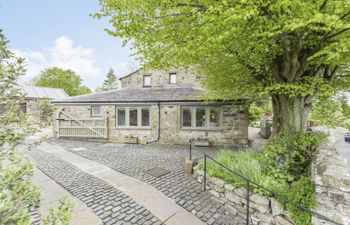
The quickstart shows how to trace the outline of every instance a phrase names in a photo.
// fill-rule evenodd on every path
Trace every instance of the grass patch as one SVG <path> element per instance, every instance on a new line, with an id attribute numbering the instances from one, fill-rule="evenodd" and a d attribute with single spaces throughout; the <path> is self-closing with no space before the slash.
<path id="1" fill-rule="evenodd" d="M 241 151 L 237 152 L 222 150 L 217 155 L 216 160 L 230 169 L 269 189 L 276 191 L 281 191 L 289 187 L 285 181 L 279 181 L 269 175 L 265 173 L 266 169 L 266 161 L 265 157 L 261 153 L 254 151 Z M 216 177 L 223 179 L 224 181 L 237 187 L 246 187 L 246 181 L 239 176 L 235 175 L 211 160 L 207 160 L 207 173 L 209 176 Z M 253 191 L 264 195 L 269 197 L 269 193 L 253 185 Z M 203 167 L 203 161 L 201 161 L 198 166 L 202 171 Z"/>

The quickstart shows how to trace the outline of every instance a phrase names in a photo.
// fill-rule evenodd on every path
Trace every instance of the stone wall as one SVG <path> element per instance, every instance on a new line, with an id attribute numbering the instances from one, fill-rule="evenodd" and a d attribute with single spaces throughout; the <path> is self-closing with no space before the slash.
<path id="1" fill-rule="evenodd" d="M 138 70 L 131 74 L 121 79 L 122 88 L 143 88 L 143 75 L 151 75 L 151 87 L 156 87 L 179 86 L 183 86 L 200 87 L 200 83 L 201 77 L 192 70 L 188 69 L 189 70 L 181 69 L 173 69 L 169 70 L 154 70 L 150 71 L 144 70 Z M 177 73 L 177 85 L 169 84 L 169 73 Z"/>
<path id="2" fill-rule="evenodd" d="M 158 143 L 165 144 L 189 144 L 189 140 L 192 138 L 207 138 L 212 146 L 220 145 L 227 146 L 246 146 L 248 138 L 248 116 L 246 111 L 237 112 L 232 111 L 232 105 L 224 105 L 221 107 L 222 113 L 221 130 L 187 130 L 181 128 L 181 105 L 168 103 L 170 104 L 161 104 L 160 108 L 161 112 L 160 121 L 160 138 Z M 138 138 L 139 143 L 145 144 L 146 142 L 157 139 L 158 125 L 158 109 L 157 105 L 149 105 L 150 109 L 151 122 L 150 128 L 120 128 L 116 127 L 116 114 L 115 105 L 101 105 L 102 116 L 108 116 L 109 120 L 108 130 L 109 135 L 109 139 L 115 142 L 125 142 L 125 137 L 130 135 Z M 65 112 L 76 118 L 91 118 L 91 105 L 56 105 L 59 107 L 63 107 Z"/>
<path id="3" fill-rule="evenodd" d="M 284 211 L 282 206 L 273 198 L 262 196 L 262 195 L 250 192 L 250 198 L 249 209 L 251 217 L 250 218 L 251 224 L 258 225 L 293 225 L 293 224 Z M 222 180 L 218 178 L 212 177 L 207 176 L 207 190 L 212 194 L 217 197 L 228 201 L 230 205 L 231 211 L 233 212 L 243 220 L 247 219 L 246 218 L 246 200 L 247 192 L 245 188 L 238 188 L 226 183 Z M 203 184 L 203 171 L 195 167 L 194 170 L 194 177 L 199 183 Z"/>
<path id="4" fill-rule="evenodd" d="M 341 224 L 350 225 L 350 176 L 349 172 L 350 170 L 344 158 L 338 154 L 336 150 L 328 144 L 323 144 L 318 150 L 316 159 L 313 165 L 312 176 L 313 174 L 313 179 L 316 185 L 316 190 L 317 206 L 316 211 Z M 313 225 L 328 224 L 328 223 L 314 216 L 313 221 Z"/>

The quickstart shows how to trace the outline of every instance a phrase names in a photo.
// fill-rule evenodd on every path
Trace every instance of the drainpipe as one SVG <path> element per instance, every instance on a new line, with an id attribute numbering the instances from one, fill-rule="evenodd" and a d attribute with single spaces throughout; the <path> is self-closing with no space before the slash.
<path id="1" fill-rule="evenodd" d="M 149 141 L 147 141 L 147 144 L 159 141 L 160 137 L 160 119 L 161 115 L 160 110 L 160 103 L 158 100 L 157 105 L 158 110 L 157 123 L 157 138 Z"/>

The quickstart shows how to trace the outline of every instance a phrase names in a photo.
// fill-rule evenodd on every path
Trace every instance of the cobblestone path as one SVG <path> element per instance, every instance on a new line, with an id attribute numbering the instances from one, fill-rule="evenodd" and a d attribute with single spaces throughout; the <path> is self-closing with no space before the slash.
<path id="1" fill-rule="evenodd" d="M 161 224 L 159 220 L 155 216 L 142 206 L 137 203 L 130 197 L 124 193 L 113 187 L 106 182 L 84 172 L 72 165 L 49 154 L 42 152 L 41 150 L 35 149 L 28 153 L 28 157 L 35 162 L 36 166 L 42 171 L 49 176 L 83 202 L 89 207 L 100 217 L 104 224 L 108 225 L 129 224 L 140 224 L 144 225 L 151 224 Z"/>
<path id="2" fill-rule="evenodd" d="M 226 225 L 241 224 L 234 212 L 224 201 L 220 200 L 209 193 L 203 191 L 203 187 L 194 180 L 191 175 L 184 172 L 183 167 L 184 160 L 188 153 L 188 149 L 183 146 L 142 145 L 128 145 L 108 144 L 70 140 L 54 139 L 53 138 L 48 141 L 49 143 L 62 146 L 66 150 L 70 151 L 113 168 L 117 171 L 136 178 L 147 183 L 160 191 L 170 198 L 174 199 L 176 203 L 208 224 L 219 224 Z M 157 178 L 144 173 L 146 171 L 155 167 L 160 167 L 170 171 L 167 175 Z M 217 149 L 204 149 L 205 152 L 213 156 L 217 153 Z M 200 158 L 202 155 L 198 149 L 194 149 L 192 154 Z"/>

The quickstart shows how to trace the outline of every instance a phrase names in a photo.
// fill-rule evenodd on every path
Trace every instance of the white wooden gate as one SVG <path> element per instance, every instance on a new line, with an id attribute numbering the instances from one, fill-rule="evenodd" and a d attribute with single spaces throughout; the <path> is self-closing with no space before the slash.
<path id="1" fill-rule="evenodd" d="M 76 138 L 97 139 L 108 139 L 108 117 L 88 118 L 82 118 L 78 119 L 66 113 L 61 109 L 58 113 L 56 119 L 55 128 L 56 126 L 56 138 Z"/>

